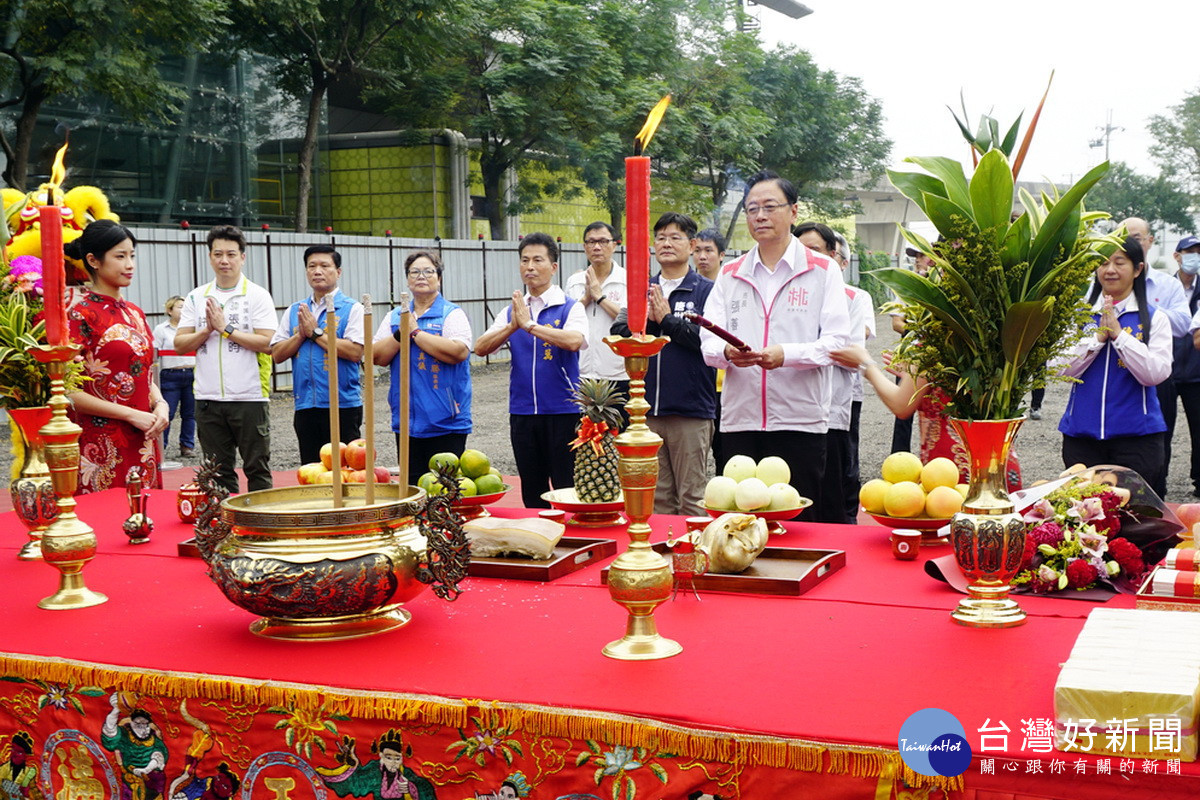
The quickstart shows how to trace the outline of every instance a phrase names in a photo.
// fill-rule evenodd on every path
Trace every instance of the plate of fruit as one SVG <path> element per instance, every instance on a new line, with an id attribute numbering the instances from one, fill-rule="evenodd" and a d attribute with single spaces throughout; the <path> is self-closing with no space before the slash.
<path id="1" fill-rule="evenodd" d="M 705 508 L 714 519 L 724 513 L 740 512 L 753 514 L 769 522 L 769 533 L 785 533 L 780 521 L 793 519 L 813 503 L 810 499 L 802 497 L 796 489 L 790 485 L 790 468 L 782 458 L 771 455 L 758 462 L 746 455 L 735 455 L 728 460 L 720 474 L 709 480 L 705 493 Z"/>
<path id="2" fill-rule="evenodd" d="M 860 490 L 859 499 L 865 511 L 882 526 L 890 528 L 908 528 L 922 531 L 924 544 L 948 543 L 948 539 L 937 534 L 960 509 L 968 486 L 961 482 L 958 467 L 951 459 L 940 457 L 923 464 L 915 454 L 902 451 L 890 454 L 883 462 L 881 477 L 867 481 Z"/>
<path id="3" fill-rule="evenodd" d="M 429 470 L 418 478 L 417 485 L 431 495 L 441 494 L 444 489 L 438 481 L 436 471 L 443 464 L 455 469 L 462 496 L 450 507 L 466 520 L 490 516 L 485 507 L 500 500 L 510 487 L 504 483 L 499 471 L 492 467 L 489 458 L 479 450 L 467 449 L 459 456 L 449 452 L 436 454 L 429 461 Z"/>
<path id="4" fill-rule="evenodd" d="M 366 483 L 366 440 L 361 438 L 348 443 L 339 443 L 340 478 L 342 483 Z M 319 453 L 320 461 L 305 464 L 298 468 L 296 474 L 299 485 L 331 484 L 333 480 L 333 453 L 331 444 L 324 444 Z M 387 467 L 377 465 L 374 469 L 375 482 L 381 484 L 392 482 L 393 477 Z"/>

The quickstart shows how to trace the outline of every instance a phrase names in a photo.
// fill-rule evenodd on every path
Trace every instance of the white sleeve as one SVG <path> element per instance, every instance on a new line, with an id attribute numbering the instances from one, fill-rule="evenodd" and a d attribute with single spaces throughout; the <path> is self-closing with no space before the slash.
<path id="1" fill-rule="evenodd" d="M 485 333 L 497 333 L 503 329 L 508 328 L 511 310 L 511 305 L 506 305 L 502 311 L 496 316 L 493 322 Z"/>
<path id="2" fill-rule="evenodd" d="M 293 332 L 288 321 L 291 310 L 291 306 L 282 312 L 276 325 L 276 329 L 270 343 L 272 345 L 291 337 Z"/>
<path id="3" fill-rule="evenodd" d="M 1086 325 L 1081 336 L 1072 346 L 1050 365 L 1051 369 L 1056 369 L 1061 374 L 1067 377 L 1078 378 L 1091 364 L 1104 346 L 1095 336 L 1099 326 L 1093 322 Z"/>
<path id="4" fill-rule="evenodd" d="M 391 338 L 393 335 L 393 324 L 394 310 L 384 315 L 381 322 L 374 335 L 373 340 L 377 340 L 385 338 Z"/>
<path id="5" fill-rule="evenodd" d="M 189 327 L 198 329 L 197 322 L 198 315 L 196 305 L 196 300 L 197 292 L 194 290 L 187 295 L 181 309 L 181 316 L 179 326 L 181 328 Z"/>
<path id="6" fill-rule="evenodd" d="M 568 316 L 564 324 L 563 330 L 567 331 L 580 333 L 583 338 L 583 342 L 579 350 L 587 349 L 589 329 L 588 322 L 583 305 L 579 302 L 574 302 L 568 312 Z"/>
<path id="7" fill-rule="evenodd" d="M 473 347 L 473 337 L 469 319 L 466 314 L 460 307 L 450 312 L 446 317 L 443 324 L 442 336 L 449 339 L 465 344 L 470 351 Z"/>
<path id="8" fill-rule="evenodd" d="M 357 344 L 364 344 L 364 329 L 363 331 L 365 311 L 361 302 L 355 302 L 351 308 L 347 324 L 343 338 Z"/>
<path id="9" fill-rule="evenodd" d="M 577 301 L 582 299 L 586 283 L 583 277 L 583 272 L 576 272 L 568 277 L 564 288 L 564 292 L 567 297 Z"/>
<path id="10" fill-rule="evenodd" d="M 277 328 L 276 310 L 272 297 L 266 290 L 259 287 L 260 291 L 254 292 L 251 301 L 251 328 L 256 329 L 269 329 L 273 331 Z"/>
<path id="11" fill-rule="evenodd" d="M 1149 342 L 1144 342 L 1136 338 L 1126 330 L 1122 330 L 1114 342 L 1114 346 L 1131 374 L 1144 386 L 1156 386 L 1170 376 L 1173 362 L 1173 344 L 1172 327 L 1168 315 L 1160 309 L 1152 313 L 1150 327 Z"/>
<path id="12" fill-rule="evenodd" d="M 1191 321 L 1187 297 L 1179 280 L 1173 277 L 1156 274 L 1152 289 L 1155 297 L 1151 298 L 1156 310 L 1164 313 L 1169 320 L 1173 336 L 1184 336 L 1188 333 Z"/>

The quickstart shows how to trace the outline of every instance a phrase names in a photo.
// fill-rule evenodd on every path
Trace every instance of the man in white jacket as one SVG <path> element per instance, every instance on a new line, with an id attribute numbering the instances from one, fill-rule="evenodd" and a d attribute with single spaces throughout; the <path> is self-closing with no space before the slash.
<path id="1" fill-rule="evenodd" d="M 705 307 L 705 317 L 742 340 L 749 348 L 742 352 L 708 330 L 702 329 L 702 352 L 708 365 L 726 370 L 720 425 L 727 455 L 744 454 L 758 460 L 769 455 L 781 456 L 791 468 L 793 487 L 813 501 L 812 520 L 838 522 L 845 518 L 841 509 L 822 501 L 821 488 L 831 399 L 830 352 L 846 345 L 850 338 L 850 322 L 844 283 L 836 264 L 802 246 L 790 231 L 798 216 L 797 193 L 792 183 L 766 170 L 750 177 L 744 203 L 748 229 L 757 244 L 749 253 L 723 267 Z"/>

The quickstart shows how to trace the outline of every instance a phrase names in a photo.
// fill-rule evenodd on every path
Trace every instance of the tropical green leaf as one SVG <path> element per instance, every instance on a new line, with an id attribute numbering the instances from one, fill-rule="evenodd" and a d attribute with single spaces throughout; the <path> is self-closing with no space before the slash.
<path id="1" fill-rule="evenodd" d="M 625 800 L 634 800 L 636 793 L 636 785 L 632 778 L 624 775 L 624 790 Z"/>
<path id="2" fill-rule="evenodd" d="M 283 719 L 279 721 L 272 727 L 277 730 L 283 728 L 289 727 L 290 719 Z"/>
<path id="3" fill-rule="evenodd" d="M 1023 116 L 1023 111 L 1014 122 L 1005 136 L 999 148 L 1005 155 L 1011 157 L 1019 131 L 1020 124 Z"/>
<path id="4" fill-rule="evenodd" d="M 649 764 L 647 765 L 650 770 L 664 785 L 668 783 L 668 774 L 664 767 L 658 764 Z"/>
<path id="5" fill-rule="evenodd" d="M 925 195 L 925 211 L 930 220 L 944 236 L 949 231 L 959 231 L 963 228 L 965 223 L 969 223 L 971 232 L 976 232 L 978 228 L 968 206 L 963 206 L 947 199 L 931 195 Z M 956 219 L 962 221 L 956 223 Z"/>
<path id="6" fill-rule="evenodd" d="M 1031 244 L 1029 261 L 1032 275 L 1037 276 L 1032 282 L 1036 284 L 1041 274 L 1047 270 L 1060 242 L 1062 230 L 1074 214 L 1078 213 L 1078 208 L 1087 193 L 1105 174 L 1109 168 L 1109 162 L 1104 162 L 1088 172 L 1054 203 Z"/>
<path id="7" fill-rule="evenodd" d="M 601 784 L 603 778 L 604 770 L 603 766 L 599 766 L 595 771 L 593 776 L 595 784 L 598 786 Z"/>
<path id="8" fill-rule="evenodd" d="M 992 237 L 995 249 L 999 250 L 1002 246 L 1009 226 L 1012 213 L 1013 183 L 1010 166 L 1001 151 L 993 150 L 984 154 L 971 179 L 970 192 L 974 219 L 981 232 Z"/>
<path id="9" fill-rule="evenodd" d="M 579 767 L 585 764 L 589 759 L 592 755 L 587 751 L 581 751 L 577 756 L 575 762 L 575 766 Z"/>
<path id="10" fill-rule="evenodd" d="M 86 713 L 80 700 L 71 694 L 67 699 L 74 710 L 81 715 L 86 716 Z"/>
<path id="11" fill-rule="evenodd" d="M 924 211 L 925 207 L 925 194 L 946 197 L 946 192 L 944 183 L 936 178 L 927 174 L 915 172 L 903 172 L 888 170 L 887 173 L 892 184 L 905 196 L 914 202 Z"/>
<path id="12" fill-rule="evenodd" d="M 916 164 L 942 181 L 945 187 L 945 197 L 959 206 L 966 208 L 970 208 L 970 198 L 968 184 L 962 165 L 956 160 L 944 157 L 911 157 L 904 160 Z"/>
<path id="13" fill-rule="evenodd" d="M 941 288 L 927 279 L 907 270 L 892 268 L 874 271 L 873 275 L 890 288 L 904 301 L 917 304 L 927 309 L 952 328 L 965 344 L 973 349 L 977 349 L 979 345 L 970 331 L 970 323 L 954 306 Z"/>
<path id="14" fill-rule="evenodd" d="M 1007 270 L 1023 262 L 1027 254 L 1031 238 L 1030 229 L 1030 218 L 1028 212 L 1022 214 L 1010 225 L 998 252 L 1002 264 Z"/>
<path id="15" fill-rule="evenodd" d="M 524 753 L 520 743 L 515 740 L 511 740 L 509 743 L 509 747 L 519 755 L 524 756 Z"/>
<path id="16" fill-rule="evenodd" d="M 1040 301 L 1016 302 L 1010 306 L 1005 316 L 1001 331 L 1001 342 L 1006 360 L 1017 367 L 1023 364 L 1038 337 L 1043 333 L 1050 321 L 1055 300 L 1052 296 Z"/>

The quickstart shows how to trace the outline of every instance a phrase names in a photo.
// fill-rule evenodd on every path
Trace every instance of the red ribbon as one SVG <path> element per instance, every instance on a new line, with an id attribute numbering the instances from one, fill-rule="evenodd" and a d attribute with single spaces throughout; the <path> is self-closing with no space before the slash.
<path id="1" fill-rule="evenodd" d="M 590 443 L 595 454 L 599 457 L 603 452 L 602 442 L 604 436 L 610 429 L 606 422 L 593 422 L 589 417 L 584 417 L 581 421 L 579 432 L 577 436 L 570 444 L 571 449 L 574 450 L 585 444 Z"/>

